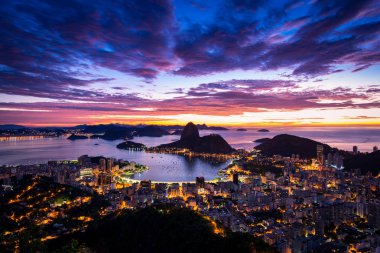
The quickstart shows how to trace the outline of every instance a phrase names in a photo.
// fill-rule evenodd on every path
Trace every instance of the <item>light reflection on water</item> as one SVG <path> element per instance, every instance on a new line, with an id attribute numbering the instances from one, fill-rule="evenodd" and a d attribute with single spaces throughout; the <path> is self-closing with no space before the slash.
<path id="1" fill-rule="evenodd" d="M 50 160 L 56 160 L 75 159 L 81 155 L 86 154 L 93 156 L 99 155 L 132 161 L 149 166 L 151 169 L 134 177 L 138 179 L 149 179 L 157 181 L 193 181 L 196 176 L 203 176 L 207 179 L 211 179 L 217 176 L 217 171 L 226 166 L 226 163 L 222 164 L 214 164 L 200 158 L 194 158 L 190 159 L 185 157 L 167 154 L 155 154 L 142 152 L 122 150 L 117 149 L 116 146 L 121 140 L 113 141 L 97 140 L 91 139 L 71 141 L 64 138 L 52 138 L 50 139 L 43 139 L 20 141 L 12 141 L 0 142 L 0 164 L 27 164 L 44 163 Z M 376 128 L 292 128 L 270 128 L 270 132 L 267 133 L 257 132 L 257 129 L 251 129 L 245 132 L 233 130 L 225 131 L 201 131 L 201 135 L 213 133 L 217 133 L 223 136 L 233 147 L 250 149 L 257 145 L 253 141 L 259 138 L 268 137 L 270 138 L 278 134 L 287 133 L 309 138 L 329 144 L 331 146 L 347 150 L 351 150 L 353 145 L 357 145 L 361 151 L 371 151 L 373 146 L 377 145 L 380 146 L 380 129 Z M 133 141 L 143 143 L 148 146 L 156 146 L 165 143 L 171 142 L 179 138 L 179 136 L 164 136 L 159 138 L 143 137 L 137 137 Z"/>
<path id="2" fill-rule="evenodd" d="M 71 141 L 62 137 L 60 138 L 43 139 L 27 141 L 4 142 L 0 143 L 0 164 L 7 164 L 11 165 L 22 164 L 30 164 L 45 163 L 50 160 L 58 160 L 77 159 L 80 155 L 87 154 L 91 156 L 96 156 L 101 155 L 107 157 L 113 157 L 118 159 L 122 159 L 146 165 L 151 169 L 148 171 L 132 176 L 137 179 L 150 179 L 156 181 L 194 181 L 196 176 L 203 176 L 208 180 L 216 177 L 218 171 L 226 166 L 226 163 L 212 163 L 200 158 L 189 158 L 177 155 L 148 153 L 137 151 L 120 150 L 115 146 L 122 141 L 114 141 L 97 140 L 91 139 Z"/>

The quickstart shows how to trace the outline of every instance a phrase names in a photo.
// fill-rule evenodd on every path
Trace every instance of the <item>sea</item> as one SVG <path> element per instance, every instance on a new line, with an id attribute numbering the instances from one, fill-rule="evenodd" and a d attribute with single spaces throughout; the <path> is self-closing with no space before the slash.
<path id="1" fill-rule="evenodd" d="M 100 139 L 68 140 L 66 136 L 57 138 L 51 138 L 30 140 L 8 141 L 0 142 L 0 165 L 12 165 L 45 163 L 52 160 L 73 160 L 82 155 L 113 157 L 113 158 L 131 161 L 148 166 L 150 169 L 142 173 L 133 175 L 134 179 L 168 182 L 175 182 L 194 181 L 196 176 L 203 176 L 207 180 L 217 177 L 217 172 L 228 165 L 230 161 L 219 163 L 201 158 L 190 158 L 177 155 L 165 154 L 146 153 L 143 151 L 133 151 L 116 149 L 116 145 L 122 140 L 108 141 Z M 247 128 L 246 131 L 238 131 L 235 129 L 221 131 L 211 130 L 206 130 L 200 131 L 201 136 L 212 134 L 220 134 L 229 143 L 235 148 L 253 149 L 259 143 L 253 142 L 260 138 L 271 138 L 276 135 L 281 134 L 290 134 L 308 138 L 328 144 L 333 147 L 345 150 L 352 150 L 352 146 L 358 146 L 359 151 L 364 152 L 371 152 L 374 146 L 380 146 L 380 128 L 366 127 L 356 128 L 344 127 L 346 128 L 330 127 L 308 127 L 282 128 L 279 127 L 275 128 L 268 128 L 270 132 L 259 132 L 257 128 Z M 159 137 L 135 137 L 132 141 L 142 143 L 149 147 L 152 147 L 178 140 L 180 136 L 174 135 Z"/>

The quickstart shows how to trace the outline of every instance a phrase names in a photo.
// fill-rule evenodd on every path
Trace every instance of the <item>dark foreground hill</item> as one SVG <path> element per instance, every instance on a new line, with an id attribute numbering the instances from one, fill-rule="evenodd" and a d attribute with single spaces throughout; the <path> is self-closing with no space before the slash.
<path id="1" fill-rule="evenodd" d="M 316 151 L 317 145 L 323 145 L 325 154 L 331 151 L 333 149 L 329 145 L 318 142 L 313 140 L 292 135 L 285 134 L 281 134 L 274 137 L 255 147 L 256 149 L 261 150 L 262 154 L 270 156 L 275 155 L 290 156 L 293 154 L 299 154 L 303 158 L 312 158 L 316 157 Z"/>
<path id="2" fill-rule="evenodd" d="M 344 160 L 344 166 L 346 170 L 353 170 L 360 169 L 363 174 L 370 172 L 375 176 L 376 175 L 380 172 L 380 150 L 371 153 L 365 154 L 360 154 L 347 156 Z"/>
<path id="3" fill-rule="evenodd" d="M 236 233 L 225 231 L 215 223 L 188 209 L 177 209 L 171 208 L 157 207 L 155 208 L 147 208 L 136 211 L 126 211 L 109 217 L 101 222 L 92 224 L 85 233 L 79 233 L 69 237 L 49 242 L 48 246 L 49 250 L 60 248 L 65 252 L 65 249 L 73 247 L 73 239 L 77 240 L 76 247 L 85 247 L 91 252 L 140 252 L 138 253 L 153 252 L 205 252 L 209 253 L 218 252 L 256 252 L 276 252 L 273 248 L 261 241 L 248 234 Z"/>
<path id="4" fill-rule="evenodd" d="M 167 144 L 160 145 L 159 148 L 170 148 L 181 149 L 185 148 L 198 153 L 209 153 L 226 154 L 231 153 L 235 151 L 220 135 L 214 134 L 209 135 L 200 137 L 198 127 L 191 122 L 187 124 L 182 132 L 180 140 Z"/>

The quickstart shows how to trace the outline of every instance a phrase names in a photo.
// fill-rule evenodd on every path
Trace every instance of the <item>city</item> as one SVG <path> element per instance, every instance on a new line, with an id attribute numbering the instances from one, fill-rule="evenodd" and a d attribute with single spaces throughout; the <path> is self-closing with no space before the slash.
<path id="1" fill-rule="evenodd" d="M 86 229 L 88 223 L 103 216 L 125 209 L 138 209 L 165 204 L 178 208 L 188 208 L 215 222 L 215 234 L 223 233 L 223 228 L 227 228 L 234 232 L 248 233 L 272 246 L 281 252 L 310 252 L 315 249 L 332 250 L 336 252 L 345 252 L 350 249 L 359 252 L 372 252 L 378 245 L 380 222 L 380 203 L 379 198 L 380 176 L 371 173 L 361 174 L 360 170 L 352 171 L 345 171 L 341 169 L 342 158 L 336 156 L 331 160 L 331 154 L 324 156 L 322 146 L 318 145 L 313 159 L 301 159 L 296 153 L 290 157 L 275 156 L 267 157 L 255 150 L 237 155 L 233 158 L 220 179 L 207 181 L 202 177 L 197 177 L 191 182 L 153 182 L 149 180 L 136 180 L 127 176 L 144 171 L 144 166 L 114 158 L 81 156 L 75 161 L 52 161 L 45 164 L 25 166 L 0 167 L 3 198 L 7 195 L 8 202 L 1 209 L 7 210 L 4 219 L 19 222 L 12 230 L 2 232 L 5 245 L 12 245 L 17 249 L 22 234 L 33 226 L 37 226 L 43 229 L 45 233 L 33 235 L 33 240 L 47 241 L 66 234 Z M 84 205 L 93 205 L 98 209 L 94 212 L 85 211 L 67 217 L 69 210 Z M 56 190 L 57 185 L 42 192 L 38 187 L 43 181 L 54 182 L 63 186 L 63 190 Z M 19 188 L 19 184 L 25 184 L 25 178 L 28 182 L 16 196 L 8 195 L 15 189 Z M 77 196 L 67 192 L 68 188 L 82 190 Z M 58 223 L 58 219 L 66 216 L 70 221 L 65 224 Z M 50 205 L 44 205 L 40 201 L 55 199 Z M 23 207 L 21 213 L 16 212 L 16 206 Z M 359 152 L 355 146 L 352 153 Z M 37 211 L 32 206 L 40 206 Z"/>
<path id="2" fill-rule="evenodd" d="M 112 253 L 117 252 L 166 253 L 380 253 L 380 24 L 380 0 L 111 0 L 3 0 L 0 8 L 0 253 Z"/>

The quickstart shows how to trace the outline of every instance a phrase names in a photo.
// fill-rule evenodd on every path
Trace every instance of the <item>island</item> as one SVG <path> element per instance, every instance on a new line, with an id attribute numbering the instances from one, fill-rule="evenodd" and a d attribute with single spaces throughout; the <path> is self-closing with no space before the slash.
<path id="1" fill-rule="evenodd" d="M 187 124 L 182 132 L 180 140 L 171 143 L 158 146 L 157 149 L 187 149 L 193 152 L 199 153 L 222 154 L 229 154 L 235 151 L 220 135 L 216 134 L 211 134 L 206 136 L 200 137 L 198 127 L 191 122 Z"/>
<path id="2" fill-rule="evenodd" d="M 145 150 L 146 148 L 147 147 L 143 144 L 130 141 L 127 141 L 120 143 L 116 146 L 118 149 L 135 150 Z"/>
<path id="3" fill-rule="evenodd" d="M 256 130 L 259 132 L 271 132 L 267 129 L 258 129 L 260 130 Z"/>
<path id="4" fill-rule="evenodd" d="M 257 139 L 254 141 L 253 142 L 259 143 L 263 143 L 271 139 L 272 138 L 261 138 Z"/>
<path id="5" fill-rule="evenodd" d="M 88 136 L 82 135 L 71 134 L 67 139 L 71 140 L 75 140 L 88 139 Z"/>
<path id="6" fill-rule="evenodd" d="M 247 131 L 247 129 L 243 128 L 240 128 L 236 129 L 236 131 Z"/>

